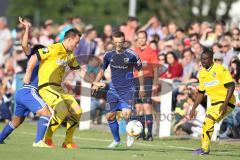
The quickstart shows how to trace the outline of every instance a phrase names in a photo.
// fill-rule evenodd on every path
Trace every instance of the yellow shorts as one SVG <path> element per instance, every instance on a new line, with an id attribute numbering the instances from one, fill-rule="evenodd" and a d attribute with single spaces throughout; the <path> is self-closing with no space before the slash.
<path id="1" fill-rule="evenodd" d="M 224 103 L 217 103 L 219 102 L 212 104 L 211 106 L 207 108 L 206 115 L 210 115 L 211 116 L 218 122 L 220 121 L 234 109 L 234 105 L 232 104 L 228 105 L 227 111 L 225 115 L 221 115 L 221 113 L 219 111 L 221 107 L 221 105 Z"/>
<path id="2" fill-rule="evenodd" d="M 48 105 L 50 107 L 54 110 L 58 108 L 58 111 L 60 107 L 63 112 L 68 112 L 72 113 L 72 112 L 76 114 L 81 114 L 82 112 L 82 110 L 80 106 L 75 99 L 74 96 L 68 93 L 60 86 L 48 86 L 41 88 L 39 91 L 39 93 L 43 99 Z"/>

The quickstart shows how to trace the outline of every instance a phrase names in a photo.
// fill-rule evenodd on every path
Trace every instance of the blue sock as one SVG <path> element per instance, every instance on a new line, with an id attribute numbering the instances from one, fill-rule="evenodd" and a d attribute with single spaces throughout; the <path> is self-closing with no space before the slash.
<path id="1" fill-rule="evenodd" d="M 1 133 L 0 136 L 0 143 L 4 143 L 3 142 L 12 132 L 15 128 L 14 127 L 12 124 L 12 122 L 9 122 L 4 128 Z"/>
<path id="2" fill-rule="evenodd" d="M 44 138 L 45 133 L 48 126 L 48 123 L 50 119 L 50 117 L 46 116 L 41 116 L 38 121 L 37 127 L 36 140 L 35 142 L 38 142 Z"/>
<path id="3" fill-rule="evenodd" d="M 112 121 L 108 121 L 108 124 L 111 130 L 111 132 L 115 141 L 118 142 L 120 141 L 119 130 L 119 125 L 116 119 Z"/>

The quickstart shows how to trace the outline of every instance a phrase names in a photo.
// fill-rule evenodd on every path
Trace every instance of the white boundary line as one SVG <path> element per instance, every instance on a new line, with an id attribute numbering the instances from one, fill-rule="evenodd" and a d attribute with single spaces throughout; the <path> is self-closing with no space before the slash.
<path id="1" fill-rule="evenodd" d="M 180 147 L 172 145 L 159 145 L 147 144 L 136 142 L 138 143 L 133 143 L 136 145 L 150 147 L 161 147 L 172 148 L 179 149 L 192 150 L 192 151 L 196 148 L 184 147 Z M 75 139 L 89 141 L 93 141 L 97 142 L 95 141 L 102 142 L 110 142 L 113 140 L 107 139 L 102 139 L 94 138 L 90 138 L 74 136 Z M 219 152 L 217 153 L 223 156 L 236 155 L 238 155 L 238 154 L 231 152 Z M 31 135 L 35 135 L 35 133 L 23 132 L 15 132 L 15 134 Z M 56 134 L 53 136 L 60 137 L 65 137 L 65 135 L 57 134 Z M 123 143 L 125 143 L 124 141 Z"/>
<path id="2" fill-rule="evenodd" d="M 157 147 L 155 146 L 161 147 L 172 148 L 179 149 L 194 150 L 194 148 L 185 147 L 181 147 L 170 145 L 160 145 L 146 144 L 137 142 L 137 143 L 134 144 L 136 145 L 150 147 Z M 106 139 L 90 138 L 74 136 L 75 139 L 89 141 L 93 141 L 97 142 L 95 141 L 102 142 L 110 142 L 113 140 Z M 217 153 L 223 156 L 236 155 L 238 155 L 238 154 L 231 152 L 219 152 Z M 35 133 L 23 132 L 15 132 L 15 134 L 30 135 L 35 135 Z M 65 137 L 65 135 L 56 134 L 53 136 L 60 137 Z M 123 143 L 125 143 L 124 141 Z"/>
<path id="3" fill-rule="evenodd" d="M 160 145 L 146 144 L 137 142 L 135 143 L 134 144 L 142 146 L 154 147 L 158 146 L 161 147 L 165 147 L 172 148 L 181 149 L 194 150 L 194 148 L 185 147 L 181 147 L 170 145 Z M 107 142 L 112 142 L 112 140 L 108 139 L 102 139 L 94 138 L 90 138 L 74 136 L 74 139 L 89 141 Z M 35 135 L 35 133 L 23 132 L 15 132 L 17 133 L 25 135 Z M 60 137 L 65 137 L 65 135 L 56 134 L 53 136 Z M 125 143 L 124 141 L 123 143 Z"/>

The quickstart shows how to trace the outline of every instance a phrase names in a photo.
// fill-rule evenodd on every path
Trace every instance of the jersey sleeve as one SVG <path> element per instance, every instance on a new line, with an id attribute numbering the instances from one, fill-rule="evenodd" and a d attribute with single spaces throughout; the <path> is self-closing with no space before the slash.
<path id="1" fill-rule="evenodd" d="M 103 60 L 102 69 L 105 70 L 106 70 L 110 62 L 110 53 L 105 53 L 104 58 L 103 56 Z"/>
<path id="2" fill-rule="evenodd" d="M 223 85 L 229 83 L 233 82 L 233 79 L 228 69 L 224 67 L 222 67 L 220 71 L 220 81 Z"/>
<path id="3" fill-rule="evenodd" d="M 69 55 L 68 66 L 69 66 L 71 70 L 75 70 L 80 69 L 80 66 L 78 62 L 73 53 L 71 53 L 70 57 Z"/>
<path id="4" fill-rule="evenodd" d="M 51 55 L 52 57 L 51 53 L 52 54 L 49 50 L 48 48 L 42 48 L 40 49 L 39 49 L 37 53 L 36 53 L 38 58 L 40 61 L 48 59 Z"/>

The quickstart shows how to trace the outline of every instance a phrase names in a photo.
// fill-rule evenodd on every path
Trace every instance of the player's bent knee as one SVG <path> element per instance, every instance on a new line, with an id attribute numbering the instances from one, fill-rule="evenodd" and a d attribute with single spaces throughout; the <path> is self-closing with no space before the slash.
<path id="1" fill-rule="evenodd" d="M 126 114 L 124 114 L 123 117 L 125 120 L 129 120 L 130 119 L 130 115 Z"/>
<path id="2" fill-rule="evenodd" d="M 49 107 L 45 107 L 41 109 L 37 112 L 37 116 L 46 116 L 51 117 L 52 115 L 51 111 L 47 108 Z"/>
<path id="3" fill-rule="evenodd" d="M 216 121 L 214 117 L 209 114 L 206 115 L 206 120 L 205 120 L 206 122 L 209 118 L 211 121 Z"/>
<path id="4" fill-rule="evenodd" d="M 139 110 L 135 111 L 138 113 L 135 113 L 139 116 L 140 116 L 144 115 L 144 111 L 143 110 L 137 111 Z"/>
<path id="5" fill-rule="evenodd" d="M 73 108 L 74 112 L 74 114 L 76 114 L 80 116 L 82 113 L 82 108 L 79 106 L 77 106 Z"/>
<path id="6" fill-rule="evenodd" d="M 116 113 L 114 112 L 110 112 L 106 114 L 106 118 L 108 121 L 112 121 L 115 120 L 116 117 Z"/>
<path id="7" fill-rule="evenodd" d="M 124 111 L 123 110 L 122 115 L 125 120 L 129 120 L 130 116 L 130 112 L 126 111 Z"/>
<path id="8" fill-rule="evenodd" d="M 21 125 L 25 118 L 26 117 L 14 117 L 11 122 L 14 127 L 15 128 L 16 128 Z"/>

